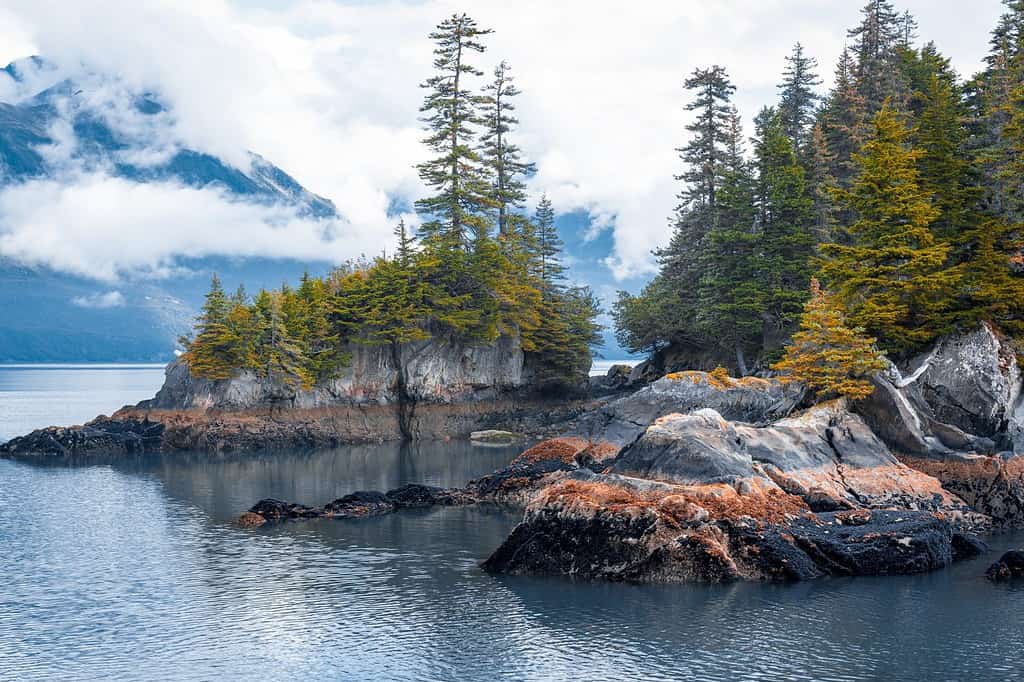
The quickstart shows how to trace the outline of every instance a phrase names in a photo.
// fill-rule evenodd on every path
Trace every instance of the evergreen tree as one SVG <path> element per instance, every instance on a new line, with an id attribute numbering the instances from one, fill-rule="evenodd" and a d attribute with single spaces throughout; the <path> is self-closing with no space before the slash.
<path id="1" fill-rule="evenodd" d="M 849 327 L 840 308 L 821 288 L 817 280 L 811 279 L 811 295 L 804 308 L 799 329 L 786 349 L 784 358 L 772 368 L 790 379 L 803 382 L 822 399 L 840 396 L 856 399 L 865 398 L 874 391 L 869 377 L 888 366 L 883 357 L 874 347 L 874 340 L 865 336 L 863 329 Z"/>
<path id="2" fill-rule="evenodd" d="M 764 293 L 756 275 L 760 268 L 759 238 L 756 230 L 755 195 L 755 181 L 749 165 L 744 158 L 741 127 L 738 113 L 732 111 L 729 138 L 726 142 L 727 154 L 723 161 L 717 196 L 717 219 L 715 227 L 709 231 L 705 249 L 701 256 L 701 278 L 698 289 L 698 323 L 701 333 L 716 346 L 735 354 L 737 365 L 742 374 L 748 374 L 746 354 L 758 347 L 761 338 Z"/>
<path id="3" fill-rule="evenodd" d="M 806 184 L 814 218 L 814 236 L 817 243 L 833 241 L 836 218 L 833 195 L 837 183 L 830 170 L 833 163 L 833 157 L 826 142 L 823 126 L 819 121 L 812 129 L 809 151 L 806 162 Z"/>
<path id="4" fill-rule="evenodd" d="M 396 241 L 396 257 L 395 259 L 402 268 L 408 268 L 412 266 L 415 253 L 415 241 L 412 235 L 409 233 L 403 217 L 399 222 L 393 231 Z"/>
<path id="5" fill-rule="evenodd" d="M 967 134 L 963 124 L 967 114 L 962 104 L 962 97 L 949 61 L 940 55 L 934 45 L 930 43 L 922 49 L 919 61 L 919 83 L 915 84 L 912 106 L 915 111 L 917 124 L 912 135 L 913 145 L 921 151 L 918 163 L 921 188 L 933 197 L 940 214 L 931 228 L 938 238 L 956 243 L 960 232 L 973 219 L 970 214 L 978 199 L 966 150 Z"/>
<path id="6" fill-rule="evenodd" d="M 655 252 L 661 267 L 661 276 L 667 281 L 655 288 L 669 295 L 655 304 L 665 310 L 656 314 L 672 332 L 672 339 L 697 344 L 704 342 L 697 323 L 697 300 L 691 293 L 699 290 L 706 261 L 702 256 L 707 246 L 707 236 L 717 225 L 717 196 L 728 157 L 735 112 L 730 102 L 735 89 L 723 68 L 714 66 L 708 69 L 697 69 L 685 82 L 685 88 L 694 93 L 694 99 L 684 108 L 696 114 L 696 119 L 686 127 L 693 137 L 687 144 L 677 150 L 684 165 L 684 172 L 676 178 L 686 183 L 679 195 L 680 202 L 675 212 L 672 238 L 668 246 Z M 653 307 L 645 305 L 634 310 L 645 310 Z"/>
<path id="7" fill-rule="evenodd" d="M 511 231 L 509 214 L 522 206 L 525 200 L 525 183 L 523 177 L 533 172 L 534 164 L 523 161 L 521 150 L 510 138 L 513 129 L 519 122 L 514 114 L 515 108 L 513 98 L 521 93 L 515 85 L 507 63 L 502 61 L 495 69 L 493 82 L 484 88 L 487 96 L 482 107 L 482 114 L 486 131 L 482 138 L 483 158 L 491 174 L 493 199 L 498 211 L 497 220 L 498 232 L 501 237 L 507 237 Z"/>
<path id="8" fill-rule="evenodd" d="M 879 338 L 886 350 L 900 352 L 915 349 L 948 329 L 951 293 L 959 273 L 946 267 L 949 245 L 936 239 L 930 228 L 939 214 L 929 195 L 920 188 L 917 166 L 921 151 L 906 147 L 908 131 L 886 103 L 874 119 L 874 135 L 855 158 L 861 169 L 850 190 L 839 192 L 840 199 L 856 213 L 858 219 L 849 227 L 852 244 L 827 244 L 820 247 L 825 258 L 822 271 L 855 325 L 864 327 Z"/>
<path id="9" fill-rule="evenodd" d="M 854 72 L 858 93 L 865 103 L 868 114 L 872 116 L 879 110 L 884 102 L 895 98 L 902 87 L 900 83 L 901 74 L 898 68 L 898 51 L 902 30 L 905 23 L 900 14 L 896 12 L 889 0 L 868 0 L 861 12 L 863 17 L 861 23 L 846 34 L 852 41 L 852 51 L 856 58 Z M 903 102 L 897 102 L 895 106 L 901 107 Z"/>
<path id="10" fill-rule="evenodd" d="M 558 290 L 560 283 L 565 277 L 565 268 L 561 261 L 561 253 L 563 244 L 555 225 L 555 213 L 551 202 L 546 195 L 543 195 L 537 207 L 534 217 L 534 230 L 537 254 L 535 261 L 536 275 L 540 281 L 542 293 L 545 297 L 549 297 Z"/>
<path id="11" fill-rule="evenodd" d="M 713 214 L 722 166 L 726 158 L 730 126 L 734 113 L 730 102 L 735 89 L 723 68 L 718 65 L 707 69 L 697 69 L 685 82 L 685 89 L 695 92 L 695 99 L 686 105 L 685 110 L 696 113 L 696 119 L 685 128 L 693 135 L 691 141 L 678 150 L 686 168 L 677 179 L 687 183 L 680 195 L 682 203 L 694 210 L 707 215 L 702 216 L 709 225 L 713 224 Z"/>
<path id="12" fill-rule="evenodd" d="M 770 117 L 756 146 L 761 223 L 762 273 L 758 287 L 764 296 L 765 342 L 771 347 L 791 334 L 801 313 L 811 273 L 810 260 L 815 250 L 813 205 L 807 192 L 804 169 L 798 161 L 780 115 Z"/>
<path id="13" fill-rule="evenodd" d="M 802 45 L 798 41 L 794 46 L 792 53 L 786 57 L 787 65 L 783 74 L 783 80 L 779 87 L 780 95 L 779 114 L 784 132 L 789 138 L 794 149 L 801 154 L 808 148 L 818 102 L 820 98 L 815 89 L 823 83 L 817 73 L 818 63 L 814 58 L 806 56 Z"/>
<path id="14" fill-rule="evenodd" d="M 244 365 L 244 359 L 240 355 L 237 338 L 229 325 L 229 316 L 231 306 L 218 277 L 215 273 L 211 279 L 211 285 L 197 321 L 195 339 L 186 342 L 186 358 L 193 374 L 199 377 L 216 380 L 230 378 L 234 369 Z"/>
<path id="15" fill-rule="evenodd" d="M 421 179 L 435 194 L 416 201 L 416 208 L 425 218 L 420 230 L 424 247 L 448 255 L 471 244 L 476 235 L 486 234 L 490 226 L 487 215 L 493 207 L 492 191 L 480 155 L 474 148 L 475 128 L 482 123 L 480 108 L 487 98 L 472 93 L 467 86 L 467 79 L 484 74 L 469 61 L 473 53 L 481 53 L 486 49 L 479 39 L 492 31 L 478 28 L 476 22 L 465 14 L 457 14 L 443 21 L 429 37 L 435 42 L 434 74 L 423 85 L 428 91 L 421 109 L 428 136 L 424 142 L 435 156 L 417 166 Z M 459 263 L 446 263 L 455 267 Z"/>
<path id="16" fill-rule="evenodd" d="M 256 336 L 255 365 L 264 378 L 296 389 L 300 387 L 309 387 L 315 379 L 309 375 L 306 369 L 308 362 L 300 343 L 289 331 L 283 305 L 286 294 L 282 292 L 269 292 L 263 289 L 255 300 L 255 332 Z"/>
<path id="17" fill-rule="evenodd" d="M 835 86 L 821 115 L 821 120 L 825 145 L 831 163 L 828 174 L 835 179 L 836 186 L 844 189 L 849 187 L 856 173 L 856 164 L 852 157 L 862 146 L 870 131 L 866 101 L 858 90 L 853 71 L 854 64 L 849 49 L 844 49 L 837 67 Z M 844 225 L 849 223 L 849 215 L 839 217 Z"/>

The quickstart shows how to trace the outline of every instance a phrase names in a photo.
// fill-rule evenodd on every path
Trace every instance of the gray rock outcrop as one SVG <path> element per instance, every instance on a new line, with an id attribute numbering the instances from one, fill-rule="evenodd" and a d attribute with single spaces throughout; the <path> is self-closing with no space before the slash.
<path id="1" fill-rule="evenodd" d="M 566 428 L 566 434 L 581 436 L 596 442 L 605 442 L 623 446 L 633 442 L 658 418 L 673 413 L 685 413 L 704 408 L 713 409 L 726 419 L 754 423 L 766 423 L 789 414 L 801 400 L 803 390 L 797 385 L 749 377 L 741 379 L 720 379 L 709 373 L 693 371 L 670 374 L 631 394 L 619 398 L 580 418 Z"/>

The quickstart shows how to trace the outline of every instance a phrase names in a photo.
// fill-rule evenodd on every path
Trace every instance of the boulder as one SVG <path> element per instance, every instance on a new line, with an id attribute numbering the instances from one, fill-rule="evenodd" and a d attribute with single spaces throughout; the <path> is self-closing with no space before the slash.
<path id="1" fill-rule="evenodd" d="M 330 502 L 324 506 L 325 515 L 338 518 L 364 517 L 390 513 L 394 511 L 397 506 L 385 494 L 378 491 L 357 491 Z"/>
<path id="2" fill-rule="evenodd" d="M 590 395 L 595 396 L 604 396 L 616 394 L 631 389 L 635 383 L 631 381 L 632 366 L 622 364 L 615 364 L 610 367 L 605 375 L 590 377 L 589 383 Z"/>
<path id="3" fill-rule="evenodd" d="M 565 430 L 566 435 L 576 435 L 595 442 L 607 442 L 623 446 L 635 441 L 657 418 L 673 413 L 685 413 L 704 408 L 714 409 L 726 419 L 758 423 L 768 422 L 786 415 L 800 402 L 803 392 L 800 386 L 751 377 L 739 379 L 727 378 L 723 380 L 706 372 L 681 372 L 667 375 L 630 395 L 624 396 L 588 413 L 568 424 Z"/>
<path id="4" fill-rule="evenodd" d="M 986 576 L 988 579 L 996 582 L 1015 579 L 1024 578 L 1024 550 L 1012 550 L 1003 554 L 1001 558 L 987 569 Z"/>
<path id="5" fill-rule="evenodd" d="M 483 569 L 496 573 L 565 575 L 578 578 L 639 582 L 729 582 L 737 580 L 799 580 L 831 575 L 871 575 L 916 573 L 943 567 L 953 561 L 953 531 L 947 522 L 931 513 L 907 511 L 878 511 L 811 514 L 798 498 L 769 487 L 752 489 L 742 494 L 727 484 L 683 486 L 645 482 L 613 475 L 595 475 L 580 471 L 540 492 L 530 505 L 521 523 L 483 565 Z"/>
<path id="6" fill-rule="evenodd" d="M 688 415 L 672 414 L 657 420 L 634 444 L 626 448 L 613 463 L 609 471 L 626 476 L 654 479 L 680 484 L 769 482 L 802 499 L 814 511 L 830 511 L 860 507 L 895 507 L 949 512 L 971 524 L 979 523 L 963 501 L 943 490 L 938 480 L 901 464 L 857 415 L 850 413 L 844 401 L 833 401 L 763 427 L 726 421 L 719 413 L 706 408 Z"/>
<path id="7" fill-rule="evenodd" d="M 941 339 L 929 352 L 914 359 L 903 373 L 895 366 L 873 379 L 875 389 L 871 396 L 858 403 L 857 408 L 875 432 L 899 453 L 912 456 L 941 458 L 951 452 L 974 452 L 986 454 L 1014 448 L 1017 440 L 1024 444 L 1019 416 L 1021 378 L 1013 348 L 992 325 L 984 324 L 968 333 L 954 334 Z"/>
<path id="8" fill-rule="evenodd" d="M 1022 447 L 1020 375 L 1014 350 L 997 329 L 986 323 L 969 332 L 944 337 L 927 353 L 915 359 L 902 374 L 896 366 L 874 379 L 875 389 L 872 395 L 855 406 L 866 422 L 894 451 L 903 463 L 939 480 L 944 488 L 960 497 L 976 511 L 990 516 L 996 526 L 1024 525 L 1024 460 L 1011 451 Z"/>
<path id="9" fill-rule="evenodd" d="M 683 484 L 717 483 L 731 483 L 755 477 L 752 460 L 734 426 L 713 409 L 701 409 L 689 415 L 671 414 L 656 420 L 635 443 L 626 449 L 612 464 L 611 471 L 625 476 L 666 481 Z"/>
<path id="10" fill-rule="evenodd" d="M 144 416 L 122 420 L 101 416 L 82 426 L 68 427 L 48 427 L 0 444 L 0 454 L 12 457 L 39 456 L 81 457 L 103 455 L 134 455 L 159 451 L 162 445 L 165 428 L 163 423 L 152 421 Z"/>
<path id="11" fill-rule="evenodd" d="M 996 328 L 989 324 L 983 324 L 969 333 L 948 336 L 940 340 L 931 352 L 917 359 L 910 367 L 923 398 L 939 422 L 955 426 L 964 432 L 997 440 L 997 445 L 1001 447 L 1009 443 L 1005 442 L 1008 422 L 1013 418 L 1020 391 L 1020 374 L 1014 349 Z"/>
<path id="12" fill-rule="evenodd" d="M 470 433 L 470 440 L 476 443 L 489 444 L 509 444 L 515 441 L 519 437 L 515 434 L 508 431 L 493 429 L 474 431 Z"/>

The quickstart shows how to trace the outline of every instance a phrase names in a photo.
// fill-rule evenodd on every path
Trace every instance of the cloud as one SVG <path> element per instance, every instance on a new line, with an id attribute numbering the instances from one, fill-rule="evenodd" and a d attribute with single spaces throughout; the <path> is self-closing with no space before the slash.
<path id="1" fill-rule="evenodd" d="M 289 172 L 312 191 L 332 199 L 346 219 L 344 243 L 323 242 L 308 224 L 227 203 L 220 197 L 161 186 L 149 196 L 126 185 L 85 176 L 75 190 L 41 186 L 29 190 L 57 196 L 63 206 L 90 204 L 82 192 L 96 191 L 98 204 L 112 203 L 115 188 L 134 208 L 132 222 L 114 220 L 125 232 L 106 229 L 107 249 L 95 249 L 71 222 L 58 229 L 77 236 L 88 257 L 57 251 L 54 261 L 108 273 L 139 267 L 160 271 L 169 261 L 171 248 L 267 254 L 319 251 L 332 257 L 351 256 L 364 249 L 375 251 L 390 242 L 388 208 L 392 200 L 409 202 L 424 192 L 412 166 L 424 157 L 417 115 L 422 91 L 416 86 L 430 74 L 432 54 L 427 35 L 439 20 L 466 5 L 449 0 L 357 2 L 298 0 L 256 4 L 223 0 L 154 0 L 140 4 L 117 1 L 8 0 L 0 14 L 0 44 L 18 58 L 28 47 L 71 68 L 82 63 L 97 71 L 119 74 L 126 88 L 158 91 L 173 107 L 156 127 L 135 132 L 159 140 L 158 150 L 185 144 L 244 168 L 253 149 Z M 857 23 L 860 3 L 811 0 L 723 0 L 703 3 L 672 0 L 644 3 L 643 10 L 612 0 L 523 1 L 478 0 L 470 8 L 481 25 L 496 28 L 480 66 L 508 59 L 521 87 L 519 143 L 539 167 L 529 186 L 534 198 L 546 190 L 560 211 L 585 210 L 593 217 L 595 231 L 611 231 L 614 247 L 603 261 L 617 279 L 652 272 L 651 249 L 666 241 L 681 166 L 673 149 L 683 143 L 686 118 L 681 82 L 696 66 L 725 65 L 740 89 L 736 100 L 748 122 L 759 107 L 775 99 L 775 86 L 792 43 L 800 39 L 829 79 L 848 27 Z M 922 38 L 935 39 L 964 74 L 977 68 L 1001 5 L 999 0 L 980 0 L 966 13 L 960 0 L 911 0 L 897 4 L 917 14 Z M 167 203 L 171 196 L 229 222 L 223 231 L 202 214 L 188 216 Z M 130 112 L 116 106 L 106 113 L 128 129 L 137 124 Z M 22 207 L 18 216 L 37 219 L 58 209 Z M 31 245 L 7 235 L 2 242 L 32 252 Z M 257 220 L 252 240 L 238 220 Z M 169 210 L 180 223 L 172 228 L 158 210 Z M 167 248 L 158 249 L 160 231 L 170 229 Z M 140 203 L 144 198 L 157 202 L 148 212 Z M 122 258 L 114 242 L 135 256 Z M 188 225 L 212 228 L 202 234 Z"/>
<path id="2" fill-rule="evenodd" d="M 120 307 L 125 306 L 125 299 L 123 295 L 120 291 L 113 290 L 103 293 L 97 293 L 87 296 L 78 296 L 71 299 L 71 303 L 76 306 L 84 308 L 101 309 Z"/>
<path id="3" fill-rule="evenodd" d="M 171 183 L 137 183 L 99 173 L 77 176 L 73 181 L 39 180 L 9 187 L 0 193 L 0 253 L 30 264 L 44 264 L 66 272 L 114 283 L 127 275 L 159 277 L 174 273 L 176 256 L 199 257 L 214 255 L 261 256 L 339 262 L 358 253 L 376 253 L 378 240 L 371 234 L 360 233 L 345 221 L 321 221 L 302 219 L 289 207 L 259 205 L 237 201 L 212 188 L 198 189 Z"/>

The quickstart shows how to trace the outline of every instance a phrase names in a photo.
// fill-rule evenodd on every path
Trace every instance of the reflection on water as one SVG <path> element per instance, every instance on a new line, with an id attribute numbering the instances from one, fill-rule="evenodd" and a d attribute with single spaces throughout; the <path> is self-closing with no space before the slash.
<path id="1" fill-rule="evenodd" d="M 502 466 L 519 450 L 452 444 L 351 446 L 335 450 L 243 456 L 177 455 L 77 466 L 55 463 L 39 466 L 0 460 L 0 680 L 286 680 L 313 679 L 366 680 L 564 680 L 789 679 L 794 680 L 1019 679 L 1024 660 L 1024 586 L 990 585 L 981 577 L 985 567 L 1008 546 L 1024 546 L 1024 535 L 997 537 L 987 557 L 927 576 L 819 581 L 797 585 L 641 586 L 572 583 L 567 580 L 490 577 L 477 568 L 515 524 L 518 515 L 493 508 L 444 508 L 359 520 L 317 520 L 241 530 L 230 520 L 263 496 L 318 505 L 357 489 L 389 489 L 411 481 L 454 486 Z M 0 368 L 0 440 L 48 424 L 71 424 L 153 394 L 163 377 L 160 368 Z"/>
<path id="2" fill-rule="evenodd" d="M 1023 588 L 990 585 L 980 577 L 993 555 L 931 575 L 901 578 L 825 580 L 790 586 L 640 586 L 572 583 L 567 580 L 491 577 L 476 568 L 517 521 L 515 514 L 492 508 L 444 508 L 359 520 L 317 520 L 250 529 L 235 528 L 229 520 L 264 495 L 318 504 L 358 488 L 385 489 L 413 481 L 452 486 L 505 464 L 515 451 L 456 444 L 386 445 L 256 456 L 173 455 L 110 464 L 37 466 L 0 460 L 0 569 L 6 580 L 0 596 L 0 678 L 5 679 L 552 679 L 1012 679 L 1024 663 Z M 1024 535 L 997 538 L 995 551 L 1024 541 Z"/>

